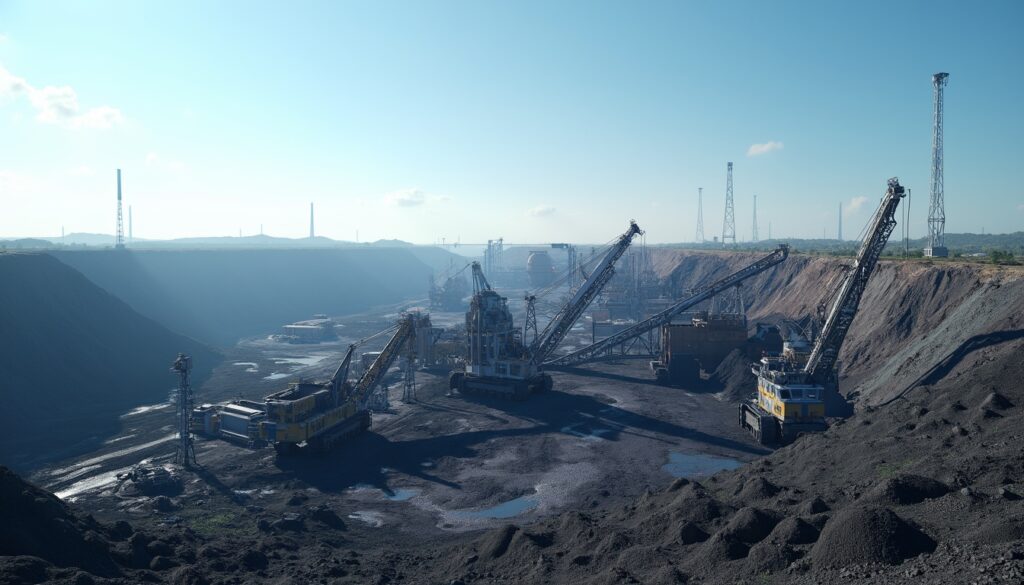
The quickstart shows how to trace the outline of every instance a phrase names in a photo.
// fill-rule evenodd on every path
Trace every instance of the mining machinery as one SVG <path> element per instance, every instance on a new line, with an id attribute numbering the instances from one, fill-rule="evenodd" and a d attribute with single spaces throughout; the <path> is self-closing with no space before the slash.
<path id="1" fill-rule="evenodd" d="M 704 301 L 739 285 L 745 280 L 763 272 L 785 261 L 789 254 L 789 245 L 781 244 L 774 251 L 746 267 L 711 284 L 694 289 L 690 295 L 668 308 L 649 318 L 635 324 L 598 342 L 565 355 L 553 357 L 546 361 L 545 365 L 569 366 L 606 359 L 622 358 L 614 353 L 614 349 L 654 329 L 671 323 L 673 318 Z M 659 378 L 663 375 L 658 372 L 658 366 L 652 366 Z"/>
<path id="2" fill-rule="evenodd" d="M 261 440 L 273 445 L 281 455 L 291 453 L 303 447 L 315 450 L 328 449 L 347 437 L 364 431 L 370 427 L 371 419 L 368 402 L 374 390 L 406 346 L 413 343 L 418 330 L 430 329 L 429 315 L 409 313 L 403 316 L 396 326 L 381 333 L 394 332 L 384 348 L 358 380 L 353 383 L 348 380 L 351 361 L 356 348 L 376 335 L 351 345 L 331 379 L 325 382 L 311 382 L 301 381 L 294 383 L 286 390 L 267 396 L 265 402 L 266 417 L 258 423 L 258 433 Z"/>
<path id="3" fill-rule="evenodd" d="M 897 178 L 890 178 L 886 192 L 870 223 L 853 265 L 842 277 L 817 339 L 809 352 L 785 352 L 779 356 L 765 356 L 752 369 L 757 378 L 757 393 L 750 401 L 739 406 L 739 424 L 749 430 L 761 444 L 787 443 L 801 433 L 822 431 L 827 428 L 826 416 L 844 416 L 848 414 L 848 405 L 838 392 L 837 358 L 850 326 L 857 313 L 865 288 L 892 231 L 896 225 L 895 214 L 899 203 L 906 193 Z"/>
<path id="4" fill-rule="evenodd" d="M 515 327 L 506 299 L 492 289 L 478 262 L 472 264 L 473 295 L 466 319 L 469 352 L 464 371 L 453 372 L 450 379 L 450 388 L 461 393 L 473 392 L 488 393 L 515 399 L 525 399 L 530 393 L 550 390 L 552 383 L 550 376 L 542 371 L 542 366 L 584 311 L 614 274 L 614 264 L 626 252 L 634 237 L 643 232 L 632 220 L 627 231 L 615 240 L 595 267 L 548 324 L 527 346 L 524 342 L 521 329 Z"/>
<path id="5" fill-rule="evenodd" d="M 442 275 L 440 281 L 436 281 L 431 275 L 429 295 L 430 308 L 439 311 L 463 311 L 466 307 L 465 298 L 469 292 L 465 277 L 463 272 L 469 264 L 456 271 L 453 267 L 448 270 L 449 274 Z"/>

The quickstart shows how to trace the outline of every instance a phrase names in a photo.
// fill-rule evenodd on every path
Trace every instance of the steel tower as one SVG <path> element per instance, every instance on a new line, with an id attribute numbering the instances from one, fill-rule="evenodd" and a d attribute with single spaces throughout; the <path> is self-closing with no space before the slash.
<path id="1" fill-rule="evenodd" d="M 932 152 L 930 194 L 930 201 L 928 219 L 928 228 L 929 232 L 928 245 L 924 252 L 924 256 L 937 257 L 948 257 L 948 250 L 945 246 L 944 241 L 945 221 L 944 198 L 943 161 L 943 89 L 948 82 L 949 73 L 941 72 L 932 75 L 934 99 Z"/>
<path id="2" fill-rule="evenodd" d="M 727 240 L 731 240 L 732 244 L 736 245 L 736 233 L 734 209 L 733 188 L 733 162 L 727 162 L 727 177 L 726 198 L 722 240 L 723 246 L 726 244 Z"/>
<path id="3" fill-rule="evenodd" d="M 178 429 L 178 443 L 176 447 L 175 462 L 187 467 L 196 462 L 191 426 L 191 420 L 194 399 L 190 382 L 190 373 L 192 369 L 192 360 L 191 356 L 179 353 L 170 370 L 179 375 L 179 387 L 177 399 Z"/>
<path id="4" fill-rule="evenodd" d="M 698 213 L 697 218 L 696 241 L 702 244 L 705 240 L 703 216 L 702 199 L 702 188 L 698 187 Z"/>
<path id="5" fill-rule="evenodd" d="M 753 214 L 752 237 L 752 241 L 755 242 L 759 241 L 758 227 L 757 216 L 757 196 L 753 194 Z"/>
<path id="6" fill-rule="evenodd" d="M 125 248 L 124 228 L 123 224 L 122 201 L 121 176 L 121 170 L 117 168 L 117 215 L 116 224 L 115 249 L 121 249 Z"/>

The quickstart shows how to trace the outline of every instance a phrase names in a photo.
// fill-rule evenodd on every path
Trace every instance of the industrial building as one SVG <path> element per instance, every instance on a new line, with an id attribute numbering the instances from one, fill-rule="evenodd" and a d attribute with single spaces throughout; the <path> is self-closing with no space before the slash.
<path id="1" fill-rule="evenodd" d="M 283 326 L 284 336 L 284 340 L 293 343 L 319 343 L 336 337 L 335 326 L 335 322 L 323 314 L 316 314 L 313 319 L 300 321 Z"/>

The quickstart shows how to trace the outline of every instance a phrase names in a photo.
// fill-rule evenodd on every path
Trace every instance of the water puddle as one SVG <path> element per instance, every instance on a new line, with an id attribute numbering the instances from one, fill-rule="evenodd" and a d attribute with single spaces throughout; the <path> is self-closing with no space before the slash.
<path id="1" fill-rule="evenodd" d="M 247 368 L 243 371 L 250 373 L 256 373 L 259 371 L 257 363 L 253 362 L 236 362 L 232 365 Z"/>
<path id="2" fill-rule="evenodd" d="M 539 499 L 533 495 L 519 497 L 488 508 L 477 510 L 457 510 L 450 513 L 453 518 L 465 520 L 494 519 L 505 519 L 514 517 L 534 509 L 540 504 Z"/>
<path id="3" fill-rule="evenodd" d="M 703 454 L 681 453 L 673 450 L 669 455 L 669 462 L 662 466 L 662 470 L 668 473 L 674 477 L 693 478 L 710 476 L 720 471 L 735 469 L 742 466 L 743 462 L 734 459 Z"/>
<path id="4" fill-rule="evenodd" d="M 277 380 L 285 378 L 289 376 L 289 373 L 285 372 L 275 372 L 263 377 L 263 379 L 268 380 Z"/>
<path id="5" fill-rule="evenodd" d="M 420 494 L 421 490 L 413 488 L 400 488 L 393 490 L 382 489 L 369 484 L 357 484 L 347 489 L 356 494 L 364 492 L 375 494 L 386 500 L 396 502 L 402 502 L 407 501 Z"/>

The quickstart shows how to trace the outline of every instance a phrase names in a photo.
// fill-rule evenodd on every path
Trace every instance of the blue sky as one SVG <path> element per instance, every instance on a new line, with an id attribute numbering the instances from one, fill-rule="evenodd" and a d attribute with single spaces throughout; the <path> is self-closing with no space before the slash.
<path id="1" fill-rule="evenodd" d="M 318 233 L 341 239 L 399 238 L 419 243 L 504 237 L 511 242 L 605 242 L 636 218 L 652 242 L 692 241 L 695 233 L 697 188 L 703 186 L 706 236 L 722 233 L 726 161 L 734 161 L 738 238 L 750 239 L 752 194 L 758 196 L 760 236 L 788 237 L 835 237 L 838 203 L 846 205 L 844 234 L 852 238 L 865 223 L 890 176 L 898 175 L 913 192 L 911 235 L 925 234 L 931 139 L 931 73 L 950 72 L 946 96 L 946 231 L 1003 232 L 1024 230 L 1024 182 L 1017 176 L 1024 154 L 1024 80 L 1022 76 L 1024 3 L 1018 2 L 315 2 L 5 2 L 0 7 L 0 236 L 114 231 L 114 168 L 123 168 L 126 205 L 133 205 L 135 236 L 154 238 L 260 232 L 297 238 L 308 231 L 308 203 L 316 201 Z M 779 144 L 779 148 L 751 157 L 752 145 Z"/>

